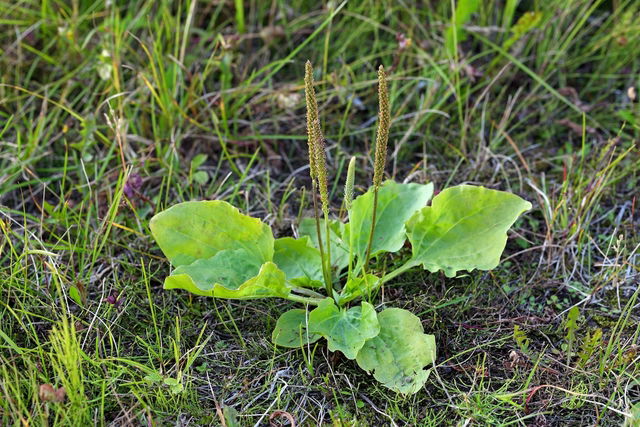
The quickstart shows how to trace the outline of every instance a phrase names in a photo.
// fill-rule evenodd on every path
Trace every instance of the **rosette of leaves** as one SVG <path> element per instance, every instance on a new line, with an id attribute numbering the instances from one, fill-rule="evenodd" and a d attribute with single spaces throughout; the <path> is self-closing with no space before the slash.
<path id="1" fill-rule="evenodd" d="M 298 237 L 275 238 L 269 226 L 258 219 L 245 215 L 225 201 L 196 201 L 180 203 L 156 215 L 150 222 L 151 233 L 174 268 L 163 284 L 166 289 L 182 289 L 198 295 L 235 299 L 282 298 L 302 304 L 281 314 L 272 333 L 272 341 L 279 346 L 293 348 L 311 345 L 324 338 L 330 351 L 339 351 L 387 387 L 403 394 L 414 394 L 422 388 L 436 359 L 435 337 L 425 333 L 420 318 L 401 308 L 385 308 L 378 312 L 372 304 L 380 287 L 410 269 L 419 268 L 453 277 L 460 271 L 489 270 L 497 266 L 507 241 L 507 231 L 521 214 L 532 207 L 530 203 L 513 194 L 472 185 L 460 185 L 443 190 L 433 198 L 433 184 L 382 182 L 390 120 L 386 77 L 381 67 L 379 75 L 380 110 L 373 185 L 368 191 L 352 200 L 355 163 L 350 161 L 345 192 L 346 221 L 329 217 L 323 138 L 319 127 L 311 67 L 308 62 L 305 79 L 308 111 L 309 154 L 315 217 L 303 219 L 298 230 Z M 412 253 L 392 271 L 381 274 L 372 260 L 401 250 L 409 241 Z"/>

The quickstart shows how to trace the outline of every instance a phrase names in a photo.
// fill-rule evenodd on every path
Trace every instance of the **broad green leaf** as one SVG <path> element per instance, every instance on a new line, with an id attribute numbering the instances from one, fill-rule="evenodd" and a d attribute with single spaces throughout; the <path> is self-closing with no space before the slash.
<path id="1" fill-rule="evenodd" d="M 623 427 L 636 427 L 640 426 L 640 402 L 634 404 L 630 410 L 629 414 L 630 416 L 626 418 Z M 638 384 L 637 380 L 636 382 L 636 386 Z"/>
<path id="2" fill-rule="evenodd" d="M 164 380 L 164 384 L 168 386 L 169 386 L 170 389 L 172 394 L 180 394 L 184 389 L 183 383 L 178 380 L 179 379 L 170 378 L 165 378 Z"/>
<path id="3" fill-rule="evenodd" d="M 474 269 L 489 270 L 497 266 L 507 241 L 507 231 L 522 212 L 531 209 L 531 204 L 514 194 L 468 185 L 461 185 L 444 190 L 434 198 L 431 206 L 423 208 L 407 222 L 407 233 L 413 248 L 413 260 L 416 265 L 422 264 L 430 272 L 441 270 L 449 277 L 454 277 L 459 270 L 470 271 Z"/>
<path id="4" fill-rule="evenodd" d="M 173 274 L 165 278 L 164 285 L 164 289 L 180 289 L 185 290 L 196 295 L 207 296 L 213 296 L 213 289 L 200 289 L 191 278 L 188 274 Z"/>
<path id="5" fill-rule="evenodd" d="M 234 408 L 230 406 L 224 406 L 222 410 L 223 415 L 226 427 L 241 427 L 242 425 L 238 420 L 238 411 Z"/>
<path id="6" fill-rule="evenodd" d="M 308 287 L 323 287 L 323 278 L 321 260 L 319 250 L 312 246 L 308 235 L 298 239 L 288 238 L 290 237 L 276 239 L 274 245 L 274 256 L 273 261 L 285 274 L 286 279 L 293 284 L 297 286 Z"/>
<path id="7" fill-rule="evenodd" d="M 162 382 L 164 378 L 163 377 L 160 373 L 156 372 L 151 372 L 151 373 L 145 376 L 144 379 L 149 382 L 154 383 Z"/>
<path id="8" fill-rule="evenodd" d="M 519 19 L 515 25 L 510 29 L 512 33 L 511 37 L 504 42 L 502 48 L 507 51 L 514 43 L 522 37 L 528 32 L 538 26 L 543 16 L 541 12 L 530 11 L 523 14 Z"/>
<path id="9" fill-rule="evenodd" d="M 236 257 L 237 264 L 235 270 L 232 263 L 225 267 L 224 262 L 232 262 L 235 256 L 241 255 L 244 251 L 223 251 L 216 261 L 211 261 L 216 257 L 206 260 L 199 260 L 188 266 L 182 266 L 176 269 L 173 274 L 165 279 L 164 289 L 183 289 L 198 295 L 235 299 L 248 299 L 272 297 L 279 297 L 286 298 L 291 290 L 286 284 L 284 274 L 273 262 L 268 262 L 259 267 L 251 277 L 250 272 L 255 266 Z M 208 268 L 209 262 L 211 262 L 212 268 Z"/>
<path id="10" fill-rule="evenodd" d="M 326 298 L 309 314 L 309 332 L 319 334 L 327 339 L 329 351 L 339 350 L 349 359 L 353 360 L 366 341 L 376 336 L 379 332 L 379 326 L 375 310 L 371 304 L 363 302 L 361 306 L 354 307 L 349 310 L 338 308 L 332 298 Z"/>
<path id="11" fill-rule="evenodd" d="M 336 220 L 330 220 L 330 236 L 331 252 L 332 266 L 340 270 L 348 266 L 349 258 L 349 247 L 347 241 L 343 241 L 344 229 L 344 224 Z M 303 218 L 299 226 L 299 234 L 302 236 L 308 236 L 311 240 L 313 247 L 319 248 L 315 219 L 311 218 Z M 323 242 L 326 248 L 324 221 L 322 218 L 321 223 L 321 231 Z"/>
<path id="12" fill-rule="evenodd" d="M 86 290 L 83 294 L 81 291 L 82 287 L 71 286 L 69 289 L 69 295 L 74 301 L 77 304 L 82 307 L 86 301 Z"/>
<path id="13" fill-rule="evenodd" d="M 257 275 L 262 264 L 243 249 L 236 250 L 223 250 L 210 258 L 198 260 L 188 265 L 182 265 L 176 268 L 169 277 L 165 278 L 165 289 L 181 288 L 200 295 L 212 295 L 212 291 L 216 283 L 232 289 L 237 289 L 244 283 Z"/>
<path id="14" fill-rule="evenodd" d="M 375 337 L 367 341 L 358 354 L 356 360 L 359 366 L 368 372 L 373 371 L 374 377 L 384 385 L 392 390 L 405 394 L 414 394 L 421 389 L 429 376 L 430 370 L 423 369 L 435 361 L 436 355 L 435 336 L 425 334 L 419 318 L 407 310 L 396 308 L 388 308 L 378 314 L 378 319 L 380 326 L 380 333 Z"/>
<path id="15" fill-rule="evenodd" d="M 406 239 L 404 223 L 417 211 L 424 207 L 433 194 L 433 184 L 400 184 L 388 179 L 380 188 L 378 192 L 378 204 L 376 216 L 376 224 L 371 251 L 371 256 L 384 252 L 395 252 L 401 249 Z M 371 227 L 374 194 L 372 188 L 366 193 L 361 195 L 355 199 L 349 214 L 349 223 L 348 232 L 353 252 L 357 259 L 354 274 L 358 275 L 364 261 L 368 245 Z"/>
<path id="16" fill-rule="evenodd" d="M 198 287 L 204 290 L 211 289 L 216 282 L 230 288 L 237 288 L 251 278 L 257 275 L 262 264 L 243 249 L 236 250 L 224 250 L 219 252 L 211 258 L 198 260 L 189 265 L 180 266 L 173 270 L 173 274 L 188 274 L 194 281 Z"/>
<path id="17" fill-rule="evenodd" d="M 274 239 L 270 227 L 259 220 L 242 214 L 234 207 L 225 201 L 194 201 L 177 204 L 153 217 L 150 222 L 151 231 L 158 244 L 173 266 L 177 267 L 191 264 L 197 260 L 210 258 L 223 250 L 243 249 L 261 264 L 272 260 Z"/>
<path id="18" fill-rule="evenodd" d="M 339 296 L 338 303 L 342 305 L 360 296 L 366 296 L 370 294 L 380 286 L 379 277 L 372 274 L 367 274 L 366 277 L 356 277 L 348 280 L 341 292 Z"/>
<path id="19" fill-rule="evenodd" d="M 208 158 L 206 154 L 196 154 L 191 161 L 191 169 L 192 171 L 197 169 L 205 163 L 207 159 Z"/>
<path id="20" fill-rule="evenodd" d="M 199 184 L 202 185 L 206 184 L 209 179 L 209 176 L 206 171 L 196 171 L 193 175 L 193 181 L 194 181 Z"/>
<path id="21" fill-rule="evenodd" d="M 465 40 L 467 36 L 463 28 L 466 23 L 470 20 L 472 14 L 476 12 L 481 3 L 480 0 L 458 0 L 455 9 L 453 19 L 454 22 L 447 28 L 445 35 L 445 47 L 447 51 L 452 58 L 455 56 L 455 51 L 457 47 L 456 43 L 460 43 Z"/>
<path id="22" fill-rule="evenodd" d="M 257 276 L 249 280 L 236 289 L 232 289 L 219 284 L 214 284 L 213 295 L 214 297 L 234 299 L 250 299 L 272 297 L 277 297 L 286 298 L 292 289 L 286 285 L 285 276 L 283 272 L 272 262 L 266 262 L 261 268 Z"/>
<path id="23" fill-rule="evenodd" d="M 280 315 L 272 334 L 272 339 L 273 343 L 279 346 L 290 348 L 298 348 L 316 341 L 322 337 L 317 334 L 312 334 L 308 332 L 308 314 L 306 310 L 302 309 L 292 309 Z"/>

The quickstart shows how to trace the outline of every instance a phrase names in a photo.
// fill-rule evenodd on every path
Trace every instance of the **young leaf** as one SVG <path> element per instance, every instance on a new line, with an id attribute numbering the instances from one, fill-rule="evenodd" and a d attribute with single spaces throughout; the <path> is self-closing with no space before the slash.
<path id="1" fill-rule="evenodd" d="M 468 185 L 461 185 L 444 190 L 434 198 L 431 206 L 423 208 L 406 223 L 408 236 L 413 248 L 413 260 L 416 265 L 421 264 L 432 273 L 442 269 L 448 277 L 454 277 L 459 270 L 490 270 L 497 266 L 507 240 L 506 232 L 520 215 L 531 208 L 531 204 L 514 194 Z"/>
<path id="2" fill-rule="evenodd" d="M 344 269 L 348 265 L 349 259 L 349 245 L 343 240 L 344 230 L 344 224 L 336 220 L 330 220 L 330 237 L 332 266 L 340 270 Z M 314 248 L 319 248 L 315 220 L 312 218 L 303 218 L 299 226 L 299 232 L 300 236 L 307 236 L 310 238 Z M 327 245 L 324 240 L 325 238 L 323 228 L 323 244 Z"/>
<path id="3" fill-rule="evenodd" d="M 355 175 L 355 171 L 356 157 L 352 156 L 350 160 L 348 165 L 347 174 L 344 191 L 344 205 L 347 210 L 351 209 L 353 199 L 353 195 Z"/>
<path id="4" fill-rule="evenodd" d="M 199 259 L 207 259 L 212 257 L 222 250 L 244 249 L 254 259 L 260 260 L 260 264 L 272 260 L 274 239 L 270 227 L 259 220 L 242 214 L 234 207 L 225 201 L 191 201 L 177 204 L 153 217 L 150 222 L 150 227 L 153 235 L 163 252 L 174 266 L 188 265 Z"/>
<path id="5" fill-rule="evenodd" d="M 367 274 L 366 278 L 364 277 L 355 277 L 348 280 L 341 292 L 338 299 L 338 303 L 342 305 L 358 297 L 368 295 L 378 288 L 380 284 L 379 277 L 372 274 Z"/>
<path id="6" fill-rule="evenodd" d="M 424 367 L 433 363 L 436 356 L 435 336 L 425 334 L 420 319 L 407 310 L 396 308 L 387 308 L 377 315 L 381 330 L 379 335 L 367 341 L 357 355 L 356 361 L 361 368 L 367 371 L 374 371 L 374 377 L 384 385 L 392 390 L 405 394 L 414 394 L 421 389 L 429 376 L 430 370 L 423 370 Z"/>
<path id="7" fill-rule="evenodd" d="M 242 258 L 243 251 L 239 251 L 222 251 L 218 255 L 206 260 L 199 260 L 188 266 L 177 267 L 173 274 L 165 279 L 164 289 L 183 289 L 198 295 L 235 299 L 249 299 L 271 297 L 287 298 L 291 290 L 286 284 L 284 273 L 272 262 L 267 262 L 251 275 L 255 266 L 248 260 Z"/>
<path id="8" fill-rule="evenodd" d="M 317 334 L 311 334 L 308 330 L 308 315 L 306 310 L 302 309 L 292 309 L 280 315 L 272 334 L 272 339 L 273 343 L 281 347 L 294 348 L 298 348 L 308 344 L 315 342 L 322 337 Z"/>
<path id="9" fill-rule="evenodd" d="M 309 287 L 323 287 L 323 277 L 321 259 L 319 250 L 311 246 L 311 241 L 307 235 L 298 239 L 288 238 L 290 237 L 276 239 L 274 245 L 274 256 L 273 260 L 284 273 L 287 280 L 296 286 Z"/>
<path id="10" fill-rule="evenodd" d="M 433 194 L 433 184 L 422 185 L 413 183 L 407 184 L 400 184 L 388 179 L 380 188 L 378 194 L 378 203 L 376 223 L 371 250 L 371 257 L 384 251 L 389 252 L 395 252 L 402 248 L 406 238 L 405 233 L 405 222 L 418 210 L 424 207 Z M 348 237 L 354 254 L 358 260 L 354 272 L 356 276 L 362 267 L 367 249 L 371 227 L 371 220 L 373 208 L 373 191 L 371 190 L 361 195 L 354 200 L 349 215 Z"/>
<path id="11" fill-rule="evenodd" d="M 309 331 L 321 335 L 327 339 L 329 351 L 339 350 L 349 359 L 354 359 L 367 340 L 376 336 L 380 329 L 375 310 L 371 304 L 363 302 L 361 306 L 354 307 L 348 310 L 338 308 L 332 298 L 326 298 L 309 314 Z"/>

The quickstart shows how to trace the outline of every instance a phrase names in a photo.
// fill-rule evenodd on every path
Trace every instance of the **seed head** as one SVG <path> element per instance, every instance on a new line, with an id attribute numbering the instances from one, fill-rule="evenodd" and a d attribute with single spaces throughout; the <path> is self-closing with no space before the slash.
<path id="1" fill-rule="evenodd" d="M 345 183 L 345 189 L 344 196 L 345 207 L 348 211 L 351 209 L 353 198 L 354 183 L 355 173 L 355 168 L 356 158 L 352 156 L 348 165 L 346 182 Z"/>
<path id="2" fill-rule="evenodd" d="M 375 150 L 374 167 L 374 175 L 373 184 L 376 190 L 381 184 L 382 178 L 384 174 L 387 152 L 387 146 L 390 124 L 390 113 L 389 98 L 386 74 L 381 64 L 378 71 L 378 80 L 379 110 L 378 125 Z"/>
<path id="3" fill-rule="evenodd" d="M 316 185 L 318 176 L 315 158 L 316 158 L 315 135 L 315 124 L 318 120 L 318 111 L 317 102 L 314 89 L 313 70 L 311 62 L 307 61 L 305 65 L 305 97 L 307 112 L 307 122 L 308 144 L 309 158 L 310 174 L 312 181 L 312 185 Z"/>
<path id="4" fill-rule="evenodd" d="M 325 141 L 320 126 L 320 121 L 315 119 L 313 133 L 313 144 L 315 148 L 315 156 L 314 160 L 315 166 L 315 172 L 317 175 L 317 183 L 320 195 L 322 205 L 322 209 L 325 216 L 328 215 L 329 204 L 328 197 L 328 192 L 327 169 L 326 164 Z"/>

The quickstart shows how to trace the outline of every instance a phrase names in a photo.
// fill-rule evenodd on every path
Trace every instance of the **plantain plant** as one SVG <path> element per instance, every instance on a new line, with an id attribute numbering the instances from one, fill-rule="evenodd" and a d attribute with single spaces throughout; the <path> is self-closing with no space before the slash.
<path id="1" fill-rule="evenodd" d="M 379 114 L 374 159 L 373 183 L 367 192 L 353 199 L 355 159 L 349 161 L 343 201 L 348 213 L 348 223 L 330 217 L 325 147 L 318 114 L 311 63 L 307 61 L 305 73 L 308 145 L 314 217 L 301 220 L 298 238 L 286 237 L 275 239 L 269 225 L 243 214 L 225 201 L 195 201 L 180 203 L 156 215 L 150 222 L 151 233 L 174 268 L 163 284 L 166 289 L 182 289 L 198 295 L 235 299 L 282 298 L 301 304 L 281 315 L 271 336 L 277 346 L 293 348 L 309 346 L 324 337 L 331 352 L 339 351 L 391 390 L 412 395 L 423 387 L 436 357 L 435 336 L 425 334 L 420 319 L 409 311 L 399 308 L 385 308 L 378 312 L 372 303 L 379 289 L 403 273 L 416 268 L 423 268 L 433 273 L 441 271 L 449 278 L 461 271 L 495 269 L 506 244 L 507 232 L 520 214 L 532 207 L 530 203 L 513 194 L 470 185 L 454 186 L 433 197 L 433 184 L 398 183 L 391 180 L 383 181 L 390 124 L 390 107 L 386 75 L 382 66 L 378 70 Z M 412 254 L 391 271 L 380 271 L 372 260 L 400 250 L 409 239 Z"/>

